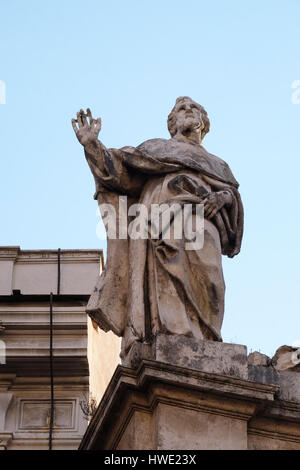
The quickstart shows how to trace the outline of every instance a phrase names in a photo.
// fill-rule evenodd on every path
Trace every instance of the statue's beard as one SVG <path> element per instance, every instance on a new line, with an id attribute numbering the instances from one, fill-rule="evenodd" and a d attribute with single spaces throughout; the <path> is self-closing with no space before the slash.
<path id="1" fill-rule="evenodd" d="M 200 134 L 202 127 L 203 129 L 203 123 L 201 119 L 194 117 L 187 117 L 178 125 L 177 126 L 177 131 L 182 134 L 186 136 L 188 136 L 197 130 Z"/>

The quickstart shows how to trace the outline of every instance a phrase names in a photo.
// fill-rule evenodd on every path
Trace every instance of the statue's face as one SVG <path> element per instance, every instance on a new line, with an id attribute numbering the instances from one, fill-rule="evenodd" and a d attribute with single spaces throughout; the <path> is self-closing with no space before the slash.
<path id="1" fill-rule="evenodd" d="M 179 102 L 176 106 L 175 110 L 176 114 L 176 122 L 177 132 L 184 134 L 189 134 L 193 132 L 201 133 L 202 129 L 204 128 L 204 124 L 202 118 L 201 108 L 197 103 L 192 100 L 188 99 L 184 99 Z"/>

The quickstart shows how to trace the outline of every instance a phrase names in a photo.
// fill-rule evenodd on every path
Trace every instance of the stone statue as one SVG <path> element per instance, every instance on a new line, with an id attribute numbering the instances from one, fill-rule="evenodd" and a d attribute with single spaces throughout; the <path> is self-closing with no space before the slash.
<path id="1" fill-rule="evenodd" d="M 122 338 L 121 357 L 125 357 L 134 341 L 150 343 L 158 333 L 218 341 L 222 341 L 220 332 L 223 319 L 225 286 L 222 269 L 222 254 L 232 257 L 239 253 L 243 231 L 243 208 L 238 189 L 238 184 L 229 167 L 223 160 L 207 152 L 201 142 L 211 126 L 205 109 L 188 97 L 179 97 L 168 118 L 168 127 L 171 139 L 150 139 L 135 147 L 126 147 L 119 149 L 107 149 L 98 139 L 102 119 L 94 119 L 90 110 L 78 112 L 72 123 L 77 138 L 84 147 L 85 155 L 95 180 L 96 188 L 95 198 L 99 204 L 111 204 L 120 216 L 120 196 L 127 196 L 129 207 L 139 202 L 147 207 L 175 201 L 180 204 L 204 204 L 204 243 L 201 249 L 185 249 L 185 237 L 177 238 L 171 235 L 169 239 L 162 236 L 162 230 L 156 238 L 132 238 L 124 235 L 108 238 L 106 267 L 94 289 L 87 307 L 88 314 L 105 331 L 111 330 Z M 131 220 L 129 210 L 126 224 Z"/>

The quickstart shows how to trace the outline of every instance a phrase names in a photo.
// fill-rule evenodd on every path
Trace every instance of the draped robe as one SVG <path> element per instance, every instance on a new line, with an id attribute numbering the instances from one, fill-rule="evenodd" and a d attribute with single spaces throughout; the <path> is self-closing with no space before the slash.
<path id="1" fill-rule="evenodd" d="M 95 158 L 86 151 L 86 157 L 95 179 L 96 187 L 95 198 L 99 204 L 112 203 L 118 215 L 120 194 L 128 196 L 128 205 L 139 202 L 148 207 L 170 201 L 200 203 L 204 194 L 225 190 L 230 193 L 232 201 L 231 206 L 225 206 L 210 220 L 204 219 L 204 244 L 201 249 L 185 250 L 185 236 L 180 239 L 169 238 L 147 239 L 108 239 L 106 266 L 98 280 L 87 306 L 87 313 L 105 331 L 111 330 L 116 334 L 123 337 L 121 356 L 125 355 L 134 341 L 150 341 L 158 332 L 221 341 L 221 327 L 223 319 L 225 286 L 223 276 L 221 258 L 222 254 L 232 257 L 239 253 L 243 231 L 243 208 L 236 181 L 228 165 L 221 159 L 209 153 L 200 145 L 186 143 L 173 138 L 168 140 L 162 139 L 151 139 L 136 147 L 125 147 L 121 149 L 107 149 L 101 144 L 103 156 L 103 168 L 99 167 Z"/>

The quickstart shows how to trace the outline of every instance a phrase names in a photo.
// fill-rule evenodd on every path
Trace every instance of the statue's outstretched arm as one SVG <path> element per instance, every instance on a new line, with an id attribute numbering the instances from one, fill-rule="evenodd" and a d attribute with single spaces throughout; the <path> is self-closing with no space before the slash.
<path id="1" fill-rule="evenodd" d="M 93 173 L 98 169 L 102 172 L 104 170 L 103 155 L 104 145 L 98 140 L 98 136 L 101 129 L 101 118 L 94 119 L 91 112 L 88 107 L 86 115 L 82 109 L 77 113 L 77 119 L 72 119 L 72 125 L 77 138 L 79 142 L 83 145 L 87 159 Z"/>
<path id="2" fill-rule="evenodd" d="M 114 149 L 108 149 L 99 141 L 98 136 L 101 129 L 101 118 L 94 119 L 89 108 L 85 112 L 81 109 L 77 114 L 77 119 L 72 119 L 72 125 L 77 138 L 84 148 L 85 156 L 96 183 L 96 193 L 99 186 L 103 186 L 112 190 L 123 192 L 130 195 L 141 191 L 143 187 L 145 178 L 135 173 L 130 173 L 123 163 L 123 155 L 122 150 Z"/>

